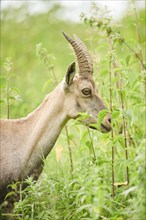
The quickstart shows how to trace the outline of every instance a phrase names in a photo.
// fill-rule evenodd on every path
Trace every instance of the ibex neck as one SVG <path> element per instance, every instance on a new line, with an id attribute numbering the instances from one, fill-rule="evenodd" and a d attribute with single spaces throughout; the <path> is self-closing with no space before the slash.
<path id="1" fill-rule="evenodd" d="M 54 145 L 63 127 L 66 123 L 68 119 L 64 107 L 64 98 L 65 100 L 64 93 L 62 88 L 62 84 L 60 83 L 53 92 L 48 95 L 45 99 L 43 103 L 32 113 L 30 115 L 29 114 L 27 119 L 33 124 L 31 136 L 30 134 L 29 151 L 29 153 L 27 157 L 26 166 L 28 168 L 34 167 L 41 162 L 41 159 L 46 157 L 49 153 Z M 27 172 L 30 172 L 27 170 L 26 168 Z"/>

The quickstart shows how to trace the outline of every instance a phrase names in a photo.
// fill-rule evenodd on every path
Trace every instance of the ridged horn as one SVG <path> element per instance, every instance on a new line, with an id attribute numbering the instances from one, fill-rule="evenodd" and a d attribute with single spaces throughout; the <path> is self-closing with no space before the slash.
<path id="1" fill-rule="evenodd" d="M 83 42 L 75 35 L 74 34 L 74 39 L 73 39 L 67 35 L 67 34 L 63 32 L 63 34 L 65 37 L 69 42 L 72 46 L 75 52 L 77 58 L 79 70 L 79 74 L 85 76 L 85 75 L 89 76 L 87 75 L 92 75 L 93 73 L 93 64 L 92 59 L 87 49 L 87 48 Z"/>

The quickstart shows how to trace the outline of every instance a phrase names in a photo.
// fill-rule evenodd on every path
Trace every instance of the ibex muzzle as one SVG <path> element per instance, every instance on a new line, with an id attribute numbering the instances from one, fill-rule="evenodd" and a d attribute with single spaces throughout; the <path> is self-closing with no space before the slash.
<path id="1" fill-rule="evenodd" d="M 91 115 L 85 122 L 85 124 L 91 127 L 93 123 L 97 123 L 98 117 L 98 113 L 102 110 L 106 108 L 98 95 L 93 78 L 93 67 L 92 60 L 83 42 L 75 35 L 75 39 L 71 39 L 67 34 L 63 33 L 66 39 L 69 41 L 73 48 L 77 57 L 79 72 L 80 73 L 76 74 L 75 67 L 75 63 L 72 63 L 68 68 L 65 78 L 58 85 L 45 99 L 36 110 L 24 118 L 18 119 L 0 120 L 0 145 L 1 149 L 0 154 L 0 196 L 2 197 L 6 194 L 7 185 L 15 181 L 24 179 L 28 176 L 32 175 L 38 177 L 41 172 L 43 162 L 42 159 L 47 157 L 54 145 L 62 129 L 69 119 L 77 118 L 80 112 L 86 112 Z M 108 113 L 101 125 L 101 129 L 104 133 L 111 129 L 110 116 Z"/>

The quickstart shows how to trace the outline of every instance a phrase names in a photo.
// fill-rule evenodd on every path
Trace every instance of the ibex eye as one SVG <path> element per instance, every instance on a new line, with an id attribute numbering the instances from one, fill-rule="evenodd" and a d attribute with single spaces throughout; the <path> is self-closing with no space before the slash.
<path id="1" fill-rule="evenodd" d="M 82 90 L 82 93 L 85 95 L 90 95 L 91 94 L 91 90 L 87 88 L 86 88 Z"/>

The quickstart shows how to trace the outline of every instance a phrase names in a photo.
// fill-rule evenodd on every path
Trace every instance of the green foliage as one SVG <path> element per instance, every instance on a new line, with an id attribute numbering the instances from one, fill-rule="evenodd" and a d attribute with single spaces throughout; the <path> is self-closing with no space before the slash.
<path id="1" fill-rule="evenodd" d="M 19 13 L 23 11 L 11 11 L 11 19 L 9 19 L 9 12 L 5 10 L 6 18 L 2 17 L 2 25 L 3 29 L 2 36 L 2 63 L 5 63 L 5 58 L 11 56 L 13 59 L 13 71 L 11 65 L 11 60 L 7 59 L 2 77 L 2 89 L 6 88 L 11 72 L 15 72 L 15 76 L 11 78 L 10 92 L 17 93 L 14 95 L 20 95 L 20 90 L 24 101 L 16 104 L 13 99 L 10 106 L 11 116 L 16 117 L 24 116 L 39 104 L 45 94 L 54 88 L 57 81 L 63 78 L 67 65 L 74 59 L 61 34 L 62 29 L 70 33 L 75 33 L 78 35 L 90 45 L 91 53 L 94 54 L 94 75 L 99 93 L 109 108 L 111 103 L 110 92 L 112 93 L 112 120 L 113 134 L 108 133 L 104 134 L 97 131 L 90 130 L 79 123 L 90 116 L 86 113 L 81 113 L 79 118 L 75 121 L 68 122 L 68 139 L 71 147 L 73 163 L 73 175 L 70 175 L 70 158 L 68 152 L 66 133 L 64 129 L 53 150 L 45 162 L 44 170 L 39 180 L 36 182 L 31 177 L 26 180 L 28 187 L 24 190 L 19 189 L 17 185 L 13 184 L 13 190 L 8 196 L 16 192 L 20 192 L 20 201 L 16 202 L 12 215 L 17 217 L 17 219 L 70 220 L 144 220 L 146 216 L 145 207 L 145 193 L 146 185 L 145 172 L 146 168 L 144 151 L 145 138 L 144 134 L 145 130 L 145 114 L 144 103 L 145 71 L 143 66 L 145 54 L 144 53 L 144 11 L 139 12 L 139 28 L 141 31 L 141 41 L 135 36 L 138 34 L 134 13 L 126 15 L 122 20 L 115 24 L 112 23 L 112 19 L 109 15 L 107 9 L 102 10 L 93 5 L 93 16 L 89 19 L 83 12 L 81 17 L 84 22 L 83 25 L 54 20 L 52 11 L 32 16 L 28 15 L 22 22 L 17 20 Z M 112 197 L 112 146 L 114 149 L 114 182 L 115 198 Z M 98 129 L 107 111 L 100 111 L 98 124 L 94 126 Z M 128 166 L 129 172 L 129 186 L 127 183 L 126 170 Z M 6 117 L 5 111 L 3 111 L 1 116 Z M 112 75 L 111 82 L 109 77 L 110 70 Z M 128 149 L 128 158 L 124 155 Z M 35 57 L 35 46 L 36 48 L 36 54 L 39 59 Z M 59 10 L 55 7 L 53 13 Z M 19 106 L 19 112 L 15 108 Z M 26 34 L 29 29 L 29 36 Z"/>
<path id="2" fill-rule="evenodd" d="M 12 71 L 12 62 L 10 57 L 8 57 L 5 62 L 4 65 L 3 71 L 4 71 L 0 78 L 1 82 L 0 81 L 1 89 L 1 97 L 2 97 L 0 101 L 1 101 L 1 105 L 4 105 L 5 103 L 6 108 L 5 112 L 7 112 L 7 118 L 10 118 L 10 111 L 11 105 L 14 101 L 21 102 L 22 100 L 21 98 L 19 89 L 15 87 L 12 87 L 10 86 L 12 77 L 13 77 L 16 75 L 10 71 Z"/>

